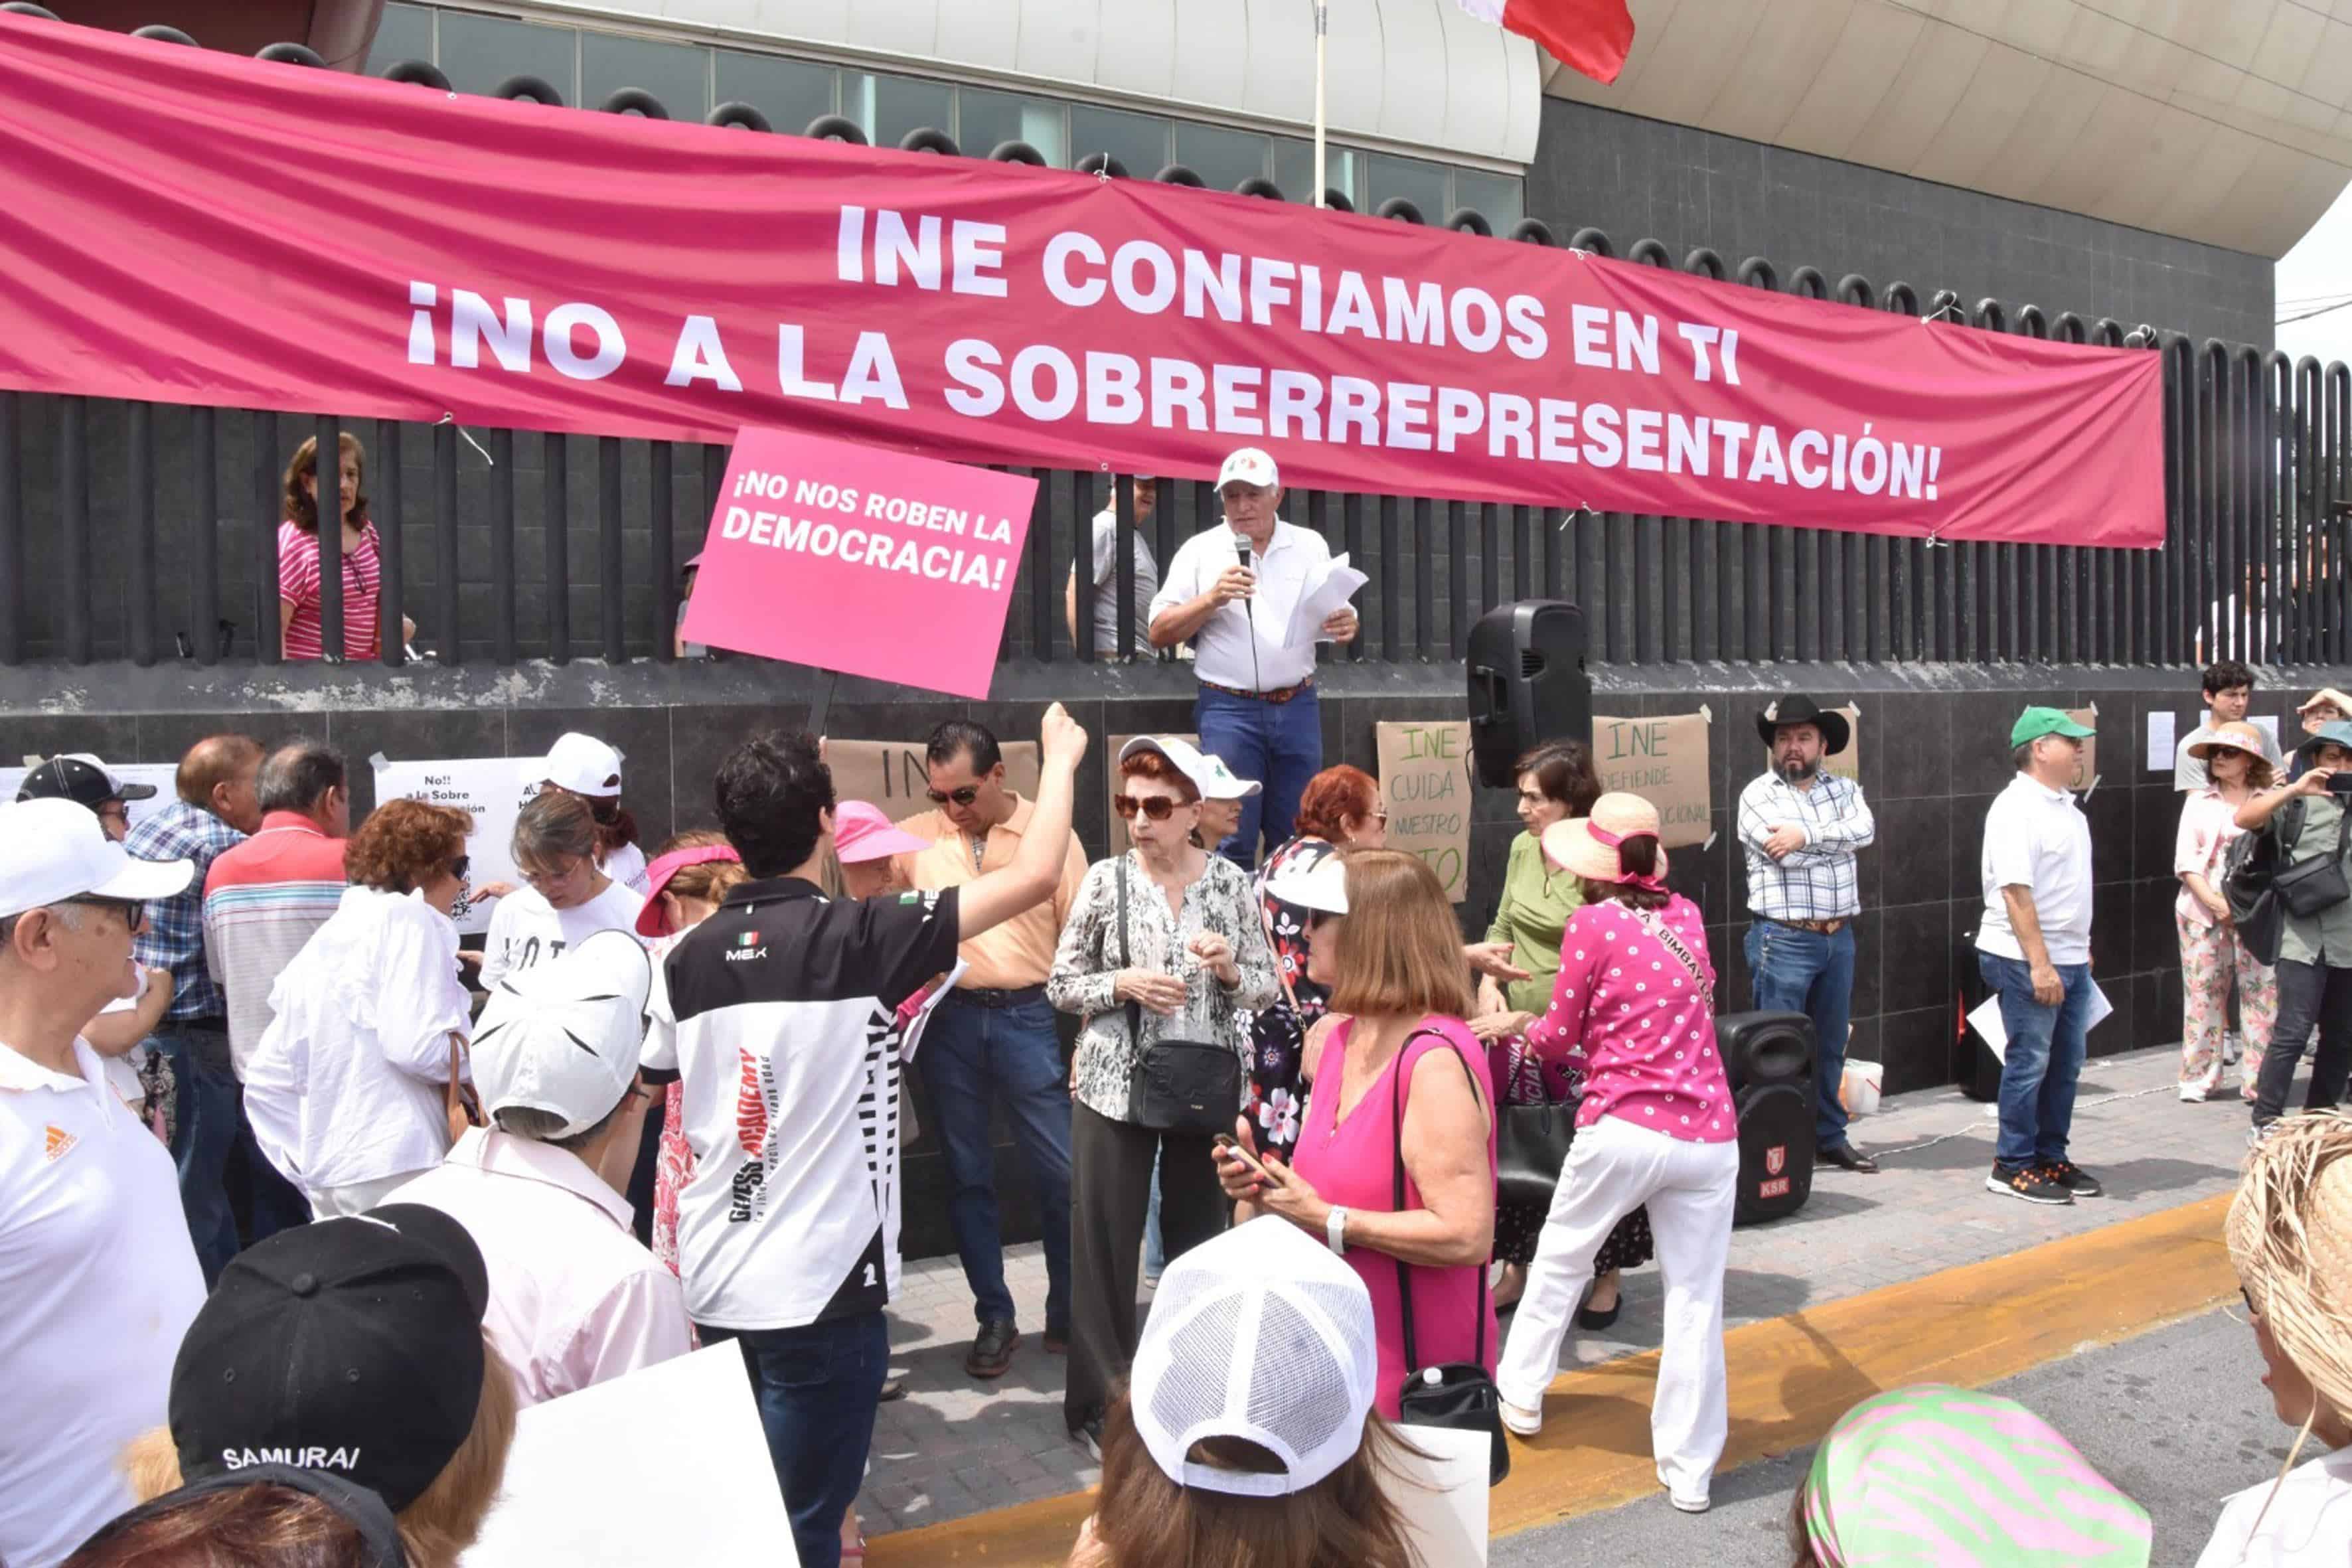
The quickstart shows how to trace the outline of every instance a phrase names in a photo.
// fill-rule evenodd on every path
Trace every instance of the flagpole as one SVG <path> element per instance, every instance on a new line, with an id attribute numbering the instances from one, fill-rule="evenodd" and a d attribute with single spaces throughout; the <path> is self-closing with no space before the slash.
<path id="1" fill-rule="evenodd" d="M 1328 27 L 1327 0 L 1315 0 L 1315 58 L 1313 194 L 1314 205 L 1319 208 L 1326 205 L 1327 175 L 1326 171 L 1326 46 Z"/>

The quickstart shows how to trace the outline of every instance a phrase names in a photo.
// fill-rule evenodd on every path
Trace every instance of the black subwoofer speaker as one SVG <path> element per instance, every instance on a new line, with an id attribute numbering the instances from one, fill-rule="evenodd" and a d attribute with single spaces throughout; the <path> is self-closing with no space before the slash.
<path id="1" fill-rule="evenodd" d="M 1511 787 L 1518 757 L 1541 742 L 1565 739 L 1591 742 L 1591 688 L 1585 667 L 1585 644 L 1581 611 L 1573 604 L 1550 600 L 1523 600 L 1491 610 L 1474 625 L 1467 643 L 1468 708 L 1477 777 L 1487 787 Z"/>
<path id="2" fill-rule="evenodd" d="M 1717 1017 L 1715 1027 L 1717 1047 L 1733 1090 L 1740 1152 L 1740 1167 L 1733 1223 L 1744 1225 L 1777 1219 L 1797 1212 L 1809 1198 L 1816 1157 L 1816 1048 L 1812 1020 L 1800 1013 L 1751 1013 Z"/>

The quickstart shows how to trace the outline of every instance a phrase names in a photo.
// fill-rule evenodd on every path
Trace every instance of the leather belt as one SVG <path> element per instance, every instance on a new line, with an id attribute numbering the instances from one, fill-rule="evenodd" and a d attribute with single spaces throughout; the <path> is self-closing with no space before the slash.
<path id="1" fill-rule="evenodd" d="M 959 987 L 951 992 L 949 998 L 967 1005 L 992 1010 L 1001 1010 L 1044 999 L 1045 993 L 1045 984 L 1039 984 L 1008 989 L 975 987 Z"/>
<path id="2" fill-rule="evenodd" d="M 1286 704 L 1312 690 L 1315 682 L 1311 677 L 1292 686 L 1265 691 L 1255 691 L 1229 687 L 1203 679 L 1199 682 L 1201 687 L 1226 695 L 1278 705 Z"/>
<path id="3" fill-rule="evenodd" d="M 1816 934 L 1833 935 L 1852 922 L 1852 916 L 1830 920 L 1797 920 L 1759 916 L 1769 922 Z"/>

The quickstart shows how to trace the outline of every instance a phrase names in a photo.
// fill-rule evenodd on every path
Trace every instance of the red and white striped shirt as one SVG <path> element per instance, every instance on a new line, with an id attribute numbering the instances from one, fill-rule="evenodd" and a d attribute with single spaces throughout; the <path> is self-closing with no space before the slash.
<path id="1" fill-rule="evenodd" d="M 316 659 L 323 657 L 319 540 L 289 521 L 282 521 L 278 535 L 280 597 L 296 606 L 284 636 L 284 657 L 289 659 Z M 378 658 L 381 571 L 377 531 L 371 521 L 363 525 L 359 545 L 342 554 L 344 658 L 353 660 Z"/>

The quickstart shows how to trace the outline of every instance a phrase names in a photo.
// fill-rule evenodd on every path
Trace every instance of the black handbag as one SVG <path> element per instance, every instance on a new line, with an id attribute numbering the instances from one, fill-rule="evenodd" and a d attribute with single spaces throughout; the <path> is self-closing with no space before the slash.
<path id="1" fill-rule="evenodd" d="M 1241 1063 L 1234 1049 L 1216 1043 L 1165 1037 L 1143 1046 L 1140 1005 L 1131 1001 L 1126 1005 L 1129 1037 L 1138 1052 L 1130 1084 L 1129 1123 L 1154 1132 L 1208 1138 L 1232 1131 L 1242 1100 Z M 1122 968 L 1130 966 L 1128 863 L 1122 856 L 1116 872 Z"/>
<path id="2" fill-rule="evenodd" d="M 1530 1052 L 1526 1061 L 1532 1066 L 1538 1088 L 1538 1098 L 1526 1103 L 1496 1105 L 1496 1181 L 1498 1203 L 1548 1211 L 1575 1134 L 1579 1100 L 1549 1104 L 1541 1100 L 1542 1071 Z M 1512 1093 L 1517 1094 L 1517 1071 L 1515 1068 Z"/>
<path id="3" fill-rule="evenodd" d="M 2300 833 L 2303 801 L 2293 800 L 2281 806 L 2264 830 L 2238 835 L 2227 850 L 2219 889 L 2230 907 L 2232 925 L 2246 951 L 2264 966 L 2274 966 L 2282 945 L 2286 910 L 2277 893 L 2273 881 L 2284 858 L 2280 842 L 2292 843 Z"/>
<path id="4" fill-rule="evenodd" d="M 1501 1420 L 1499 1391 L 1484 1364 L 1488 1304 L 1486 1266 L 1477 1265 L 1478 1298 L 1475 1360 L 1422 1367 L 1416 1351 L 1412 1268 L 1401 1258 L 1397 1260 L 1405 1372 L 1400 1400 L 1401 1423 L 1491 1435 L 1490 1486 L 1499 1485 L 1508 1475 L 1511 1460 Z M 1402 1152 L 1402 1049 L 1397 1069 L 1392 1072 L 1393 1211 L 1405 1210 L 1405 1173 Z M 1461 1062 L 1476 1097 L 1476 1077 L 1449 1041 L 1446 1049 Z M 1435 1032 L 1423 1030 L 1407 1037 L 1406 1046 L 1421 1035 Z"/>
<path id="5" fill-rule="evenodd" d="M 2347 885 L 2343 867 L 2343 857 L 2348 835 L 2352 835 L 2352 808 L 2341 812 L 2337 837 L 2333 851 L 2303 857 L 2277 869 L 2272 879 L 2272 889 L 2291 914 L 2306 917 L 2318 914 L 2352 899 L 2352 885 Z M 2299 840 L 2302 818 L 2299 815 L 2294 825 Z"/>

